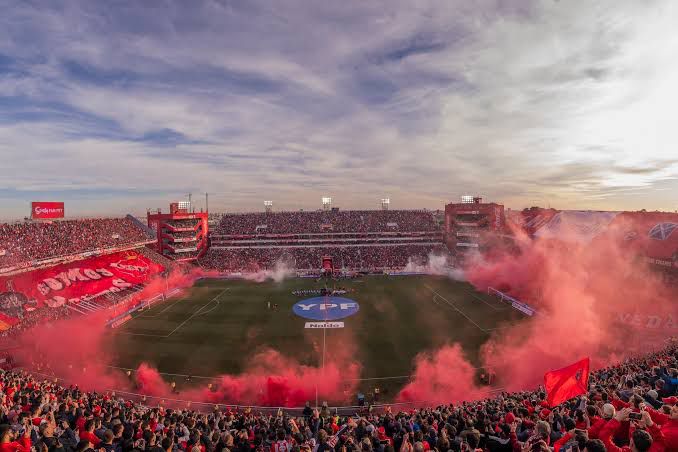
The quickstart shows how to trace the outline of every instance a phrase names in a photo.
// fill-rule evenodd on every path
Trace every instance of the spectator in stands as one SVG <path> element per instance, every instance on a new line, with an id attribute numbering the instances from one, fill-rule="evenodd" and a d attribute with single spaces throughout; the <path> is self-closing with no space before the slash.
<path id="1" fill-rule="evenodd" d="M 296 452 L 317 450 L 338 452 L 447 451 L 544 451 L 565 452 L 575 445 L 581 451 L 678 451 L 678 399 L 674 394 L 661 400 L 662 405 L 659 411 L 644 403 L 643 396 L 653 390 L 652 375 L 672 374 L 678 362 L 678 346 L 674 342 L 663 350 L 591 373 L 591 392 L 550 410 L 544 408 L 546 396 L 542 391 L 503 393 L 495 398 L 463 404 L 413 409 L 396 413 L 388 409 L 382 412 L 366 412 L 358 418 L 337 416 L 330 410 L 309 409 L 294 416 L 283 413 L 279 416 L 246 410 L 215 410 L 207 414 L 185 409 L 167 409 L 113 397 L 109 394 L 83 392 L 75 387 L 62 387 L 52 382 L 38 380 L 22 373 L 8 372 L 0 374 L 0 388 L 8 394 L 1 403 L 0 452 L 29 452 L 31 444 L 36 444 L 36 450 L 66 452 L 103 449 L 107 452 L 131 452 L 135 450 L 175 452 L 216 452 L 231 451 Z M 628 380 L 633 381 L 633 393 L 626 402 L 621 397 Z M 68 426 L 79 424 L 79 432 L 75 433 Z"/>
<path id="2" fill-rule="evenodd" d="M 0 425 L 0 452 L 30 452 L 31 448 L 31 427 L 28 418 L 24 418 L 20 431 L 16 431 L 13 427 L 8 424 L 4 423 Z M 3 406 L 3 412 L 7 407 Z"/>
<path id="3" fill-rule="evenodd" d="M 273 268 L 279 260 L 298 270 L 318 270 L 322 257 L 331 256 L 336 268 L 370 271 L 401 270 L 412 260 L 425 262 L 430 253 L 448 253 L 442 245 L 442 233 L 433 215 L 426 211 L 391 210 L 387 211 L 331 211 L 233 214 L 223 215 L 219 224 L 211 233 L 211 249 L 199 260 L 202 267 L 223 271 L 240 271 L 253 272 Z"/>
<path id="4" fill-rule="evenodd" d="M 64 257 L 91 251 L 120 246 L 148 242 L 150 237 L 131 219 L 126 217 L 114 219 L 87 219 L 46 222 L 0 223 L 0 250 L 5 251 L 0 256 L 0 267 L 5 267 L 57 257 Z"/>

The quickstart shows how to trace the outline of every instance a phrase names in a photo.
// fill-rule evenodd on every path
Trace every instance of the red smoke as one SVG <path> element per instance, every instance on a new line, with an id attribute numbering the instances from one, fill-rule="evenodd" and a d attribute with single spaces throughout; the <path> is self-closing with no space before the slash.
<path id="1" fill-rule="evenodd" d="M 263 406 L 277 406 L 296 407 L 303 406 L 305 402 L 315 400 L 316 396 L 322 401 L 341 402 L 354 394 L 360 371 L 359 365 L 345 358 L 334 357 L 326 363 L 324 368 L 300 365 L 297 361 L 285 357 L 273 350 L 267 350 L 252 357 L 243 374 L 235 376 L 227 375 L 220 376 L 214 390 L 203 390 L 200 399 L 216 403 L 247 403 Z"/>
<path id="2" fill-rule="evenodd" d="M 494 249 L 492 254 L 468 262 L 464 270 L 467 278 L 478 290 L 486 291 L 489 286 L 505 291 L 536 308 L 537 316 L 506 329 L 495 331 L 481 351 L 482 365 L 498 376 L 500 385 L 509 390 L 531 389 L 542 383 L 545 372 L 571 363 L 585 357 L 591 357 L 594 368 L 610 365 L 628 356 L 661 347 L 665 339 L 678 333 L 678 295 L 675 288 L 669 287 L 662 281 L 660 273 L 639 256 L 638 251 L 621 240 L 625 232 L 609 228 L 609 232 L 598 236 L 589 242 L 569 243 L 545 240 L 531 240 L 517 230 L 515 243 L 517 250 Z M 456 344 L 430 354 L 417 356 L 414 379 L 397 395 L 400 401 L 450 401 L 483 397 L 484 389 L 474 384 L 472 367 Z"/>
<path id="3" fill-rule="evenodd" d="M 19 363 L 45 375 L 54 375 L 64 379 L 70 384 L 76 384 L 85 390 L 127 390 L 149 396 L 228 404 L 244 403 L 265 406 L 279 406 L 296 407 L 314 399 L 336 403 L 342 402 L 354 394 L 361 367 L 354 362 L 348 346 L 344 343 L 341 351 L 335 351 L 322 368 L 302 365 L 294 359 L 287 358 L 272 349 L 253 355 L 242 374 L 217 376 L 212 388 L 190 389 L 174 395 L 172 389 L 155 368 L 146 363 L 141 363 L 130 379 L 122 372 L 112 370 L 108 366 L 111 362 L 106 341 L 107 321 L 143 300 L 165 291 L 167 287 L 174 288 L 190 287 L 198 278 L 216 276 L 196 268 L 188 272 L 175 270 L 166 278 L 156 278 L 124 305 L 117 305 L 115 313 L 102 311 L 83 317 L 57 321 L 32 329 L 21 336 L 19 340 L 21 350 L 16 358 Z"/>
<path id="4" fill-rule="evenodd" d="M 65 379 L 68 384 L 76 384 L 86 390 L 125 389 L 130 387 L 129 379 L 121 372 L 112 372 L 108 366 L 111 362 L 106 340 L 107 333 L 111 331 L 106 324 L 108 320 L 126 311 L 143 300 L 165 291 L 166 287 L 175 288 L 190 287 L 197 278 L 205 276 L 205 272 L 195 269 L 188 273 L 176 268 L 166 278 L 156 277 L 140 292 L 124 303 L 119 303 L 114 310 L 107 309 L 89 314 L 85 317 L 79 316 L 39 325 L 25 332 L 18 337 L 17 352 L 13 355 L 18 364 L 47 375 L 53 375 Z"/>
<path id="5" fill-rule="evenodd" d="M 482 291 L 489 286 L 508 289 L 511 293 L 537 309 L 540 313 L 528 322 L 497 332 L 483 348 L 482 353 L 485 366 L 493 369 L 508 389 L 523 389 L 540 383 L 545 372 L 590 355 L 595 368 L 608 365 L 634 352 L 647 351 L 646 345 L 662 346 L 657 338 L 666 338 L 678 331 L 664 328 L 654 332 L 645 328 L 652 316 L 668 320 L 678 312 L 676 291 L 666 286 L 655 269 L 651 269 L 634 251 L 610 235 L 601 235 L 589 242 L 567 243 L 519 238 L 518 242 L 520 249 L 518 254 L 507 253 L 495 257 L 489 262 L 475 262 L 466 269 L 467 279 Z M 623 315 L 639 318 L 636 327 L 621 325 L 617 319 Z"/>
<path id="6" fill-rule="evenodd" d="M 119 388 L 127 382 L 122 375 L 110 372 L 107 366 L 108 362 L 103 340 L 107 329 L 106 322 L 108 313 L 98 312 L 88 316 L 56 321 L 49 324 L 38 326 L 24 333 L 18 340 L 18 350 L 14 356 L 18 364 L 48 375 L 54 375 L 65 379 L 67 384 L 74 384 L 85 390 Z"/>
<path id="7" fill-rule="evenodd" d="M 145 363 L 141 363 L 137 369 L 134 375 L 137 385 L 137 391 L 142 394 L 152 396 L 168 396 L 171 391 L 170 385 L 166 383 L 156 369 Z"/>
<path id="8" fill-rule="evenodd" d="M 646 351 L 645 343 L 661 346 L 657 338 L 677 333 L 678 308 L 676 292 L 663 284 L 656 271 L 652 270 L 630 249 L 626 249 L 611 237 L 602 236 L 588 243 L 566 244 L 540 240 L 534 241 L 518 235 L 516 252 L 500 252 L 468 265 L 465 271 L 468 280 L 481 291 L 490 286 L 506 291 L 536 308 L 538 315 L 513 327 L 496 331 L 481 351 L 483 365 L 492 370 L 506 389 L 531 389 L 540 383 L 545 372 L 590 355 L 594 368 L 604 366 L 637 351 Z M 212 389 L 195 389 L 180 393 L 182 399 L 226 404 L 243 403 L 278 406 L 301 406 L 306 400 L 315 400 L 317 387 L 319 401 L 342 402 L 353 396 L 360 370 L 351 353 L 333 357 L 322 369 L 303 365 L 272 350 L 253 356 L 242 375 L 221 375 Z M 142 364 L 135 375 L 137 390 L 122 373 L 114 373 L 107 367 L 109 356 L 103 340 L 106 332 L 105 323 L 111 312 L 52 323 L 52 327 L 40 326 L 24 335 L 19 360 L 35 369 L 36 363 L 49 363 L 50 369 L 42 368 L 45 373 L 53 372 L 86 389 L 133 389 L 148 395 L 170 398 L 171 390 L 154 368 Z M 475 371 L 463 354 L 460 345 L 456 344 L 416 357 L 413 380 L 396 396 L 399 401 L 434 403 L 486 397 L 489 391 L 474 384 Z M 189 273 L 174 271 L 166 281 L 160 278 L 151 283 L 129 306 L 164 290 L 167 284 L 171 287 L 190 287 L 200 276 L 208 276 L 198 268 Z M 652 334 L 645 326 L 650 323 L 660 325 L 659 334 Z M 636 326 L 619 326 L 619 316 L 633 322 Z"/>
<path id="9" fill-rule="evenodd" d="M 303 406 L 306 401 L 320 400 L 335 403 L 341 402 L 354 394 L 360 370 L 359 365 L 335 358 L 325 364 L 324 368 L 305 366 L 272 350 L 267 350 L 253 356 L 241 375 L 223 375 L 215 378 L 212 388 L 195 388 L 173 394 L 171 386 L 164 381 L 158 370 L 143 362 L 134 373 L 135 392 L 150 396 L 223 404 L 247 404 L 261 406 L 273 406 L 296 407 Z"/>
<path id="10" fill-rule="evenodd" d="M 467 361 L 459 344 L 445 346 L 432 353 L 420 353 L 415 359 L 416 370 L 411 382 L 406 385 L 397 396 L 397 402 L 419 402 L 423 405 L 442 404 L 464 400 L 483 398 L 488 396 L 489 392 L 488 388 L 477 387 L 474 382 L 475 371 L 472 365 Z"/>
<path id="11" fill-rule="evenodd" d="M 196 267 L 191 268 L 179 267 L 174 267 L 166 277 L 160 276 L 154 278 L 139 292 L 135 294 L 130 300 L 123 304 L 118 304 L 115 309 L 115 314 L 122 314 L 142 301 L 167 291 L 167 289 L 183 289 L 191 287 L 200 278 L 218 277 L 218 273 L 209 271 Z"/>

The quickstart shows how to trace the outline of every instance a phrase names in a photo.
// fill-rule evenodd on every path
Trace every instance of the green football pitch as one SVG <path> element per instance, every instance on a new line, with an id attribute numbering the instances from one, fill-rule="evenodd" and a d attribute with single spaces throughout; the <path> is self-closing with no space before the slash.
<path id="1" fill-rule="evenodd" d="M 318 350 L 325 350 L 326 358 L 350 343 L 354 360 L 362 364 L 359 387 L 366 394 L 379 387 L 385 399 L 393 396 L 407 381 L 414 369 L 413 360 L 419 352 L 432 351 L 447 343 L 459 343 L 470 360 L 477 365 L 479 349 L 495 330 L 519 321 L 523 315 L 496 298 L 475 290 L 470 284 L 433 276 L 371 276 L 358 279 L 329 281 L 293 277 L 279 283 L 271 282 L 258 283 L 240 280 L 202 280 L 179 296 L 136 313 L 133 319 L 111 333 L 116 367 L 135 368 L 143 361 L 154 365 L 170 381 L 176 381 L 179 388 L 186 385 L 206 385 L 210 378 L 223 374 L 240 374 L 249 358 L 259 351 L 270 348 L 305 365 L 320 366 L 323 358 Z M 292 309 L 295 303 L 317 295 L 295 296 L 293 291 L 319 289 L 326 287 L 344 287 L 350 292 L 342 296 L 358 303 L 360 311 L 344 319 L 344 329 L 305 329 L 305 323 L 311 320 L 297 316 Z M 185 381 L 185 374 L 193 377 L 190 383 Z M 268 301 L 278 309 L 268 309 Z"/>

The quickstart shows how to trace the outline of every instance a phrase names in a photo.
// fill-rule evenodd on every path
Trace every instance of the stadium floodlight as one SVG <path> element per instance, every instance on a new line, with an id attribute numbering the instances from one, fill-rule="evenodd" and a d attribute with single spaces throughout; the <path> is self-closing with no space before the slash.
<path id="1" fill-rule="evenodd" d="M 191 211 L 190 210 L 191 202 L 189 201 L 179 201 L 178 204 L 178 208 L 183 210 L 183 209 Z"/>
<path id="2" fill-rule="evenodd" d="M 264 203 L 265 210 L 267 213 L 271 212 L 273 206 L 273 202 L 269 200 L 265 200 Z"/>
<path id="3" fill-rule="evenodd" d="M 461 196 L 461 202 L 465 204 L 470 204 L 474 203 L 474 196 L 472 195 L 465 195 Z"/>
<path id="4" fill-rule="evenodd" d="M 323 210 L 329 210 L 331 209 L 332 199 L 331 197 L 323 197 L 321 198 Z"/>
<path id="5" fill-rule="evenodd" d="M 382 210 L 388 210 L 390 202 L 390 198 L 382 198 L 381 200 L 381 204 Z"/>

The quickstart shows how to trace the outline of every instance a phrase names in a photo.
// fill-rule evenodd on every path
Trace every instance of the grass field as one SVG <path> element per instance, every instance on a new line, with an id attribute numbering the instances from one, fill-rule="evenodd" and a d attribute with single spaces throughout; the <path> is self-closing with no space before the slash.
<path id="1" fill-rule="evenodd" d="M 144 361 L 156 366 L 160 372 L 174 374 L 166 377 L 182 385 L 182 374 L 211 377 L 224 373 L 236 374 L 242 372 L 248 356 L 265 347 L 270 347 L 304 364 L 321 366 L 323 339 L 327 357 L 347 344 L 354 344 L 355 359 L 363 364 L 360 388 L 368 392 L 376 386 L 380 387 L 385 398 L 392 396 L 405 384 L 413 369 L 413 359 L 420 351 L 433 350 L 446 343 L 459 342 L 471 361 L 477 363 L 479 349 L 493 331 L 520 320 L 521 314 L 492 296 L 475 291 L 471 285 L 446 278 L 429 276 L 372 276 L 356 280 L 343 280 L 335 283 L 352 291 L 344 296 L 356 301 L 360 308 L 356 314 L 343 320 L 345 329 L 304 329 L 306 320 L 294 314 L 291 308 L 295 303 L 311 296 L 294 296 L 292 291 L 325 287 L 324 281 L 296 278 L 280 282 L 256 283 L 238 280 L 202 280 L 182 295 L 137 313 L 133 319 L 114 332 L 114 346 L 117 365 L 124 368 L 134 368 Z M 267 309 L 267 301 L 278 304 L 278 310 Z M 207 384 L 202 378 L 193 378 L 193 384 Z"/>

